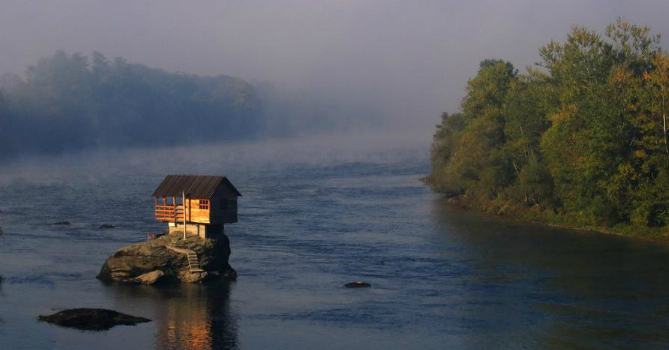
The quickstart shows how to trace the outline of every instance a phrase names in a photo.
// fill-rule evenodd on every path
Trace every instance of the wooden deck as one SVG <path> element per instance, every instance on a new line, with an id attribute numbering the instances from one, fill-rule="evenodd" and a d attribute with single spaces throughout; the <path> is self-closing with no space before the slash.
<path id="1" fill-rule="evenodd" d="M 183 205 L 155 205 L 155 214 L 156 220 L 166 222 L 184 222 L 184 209 Z"/>

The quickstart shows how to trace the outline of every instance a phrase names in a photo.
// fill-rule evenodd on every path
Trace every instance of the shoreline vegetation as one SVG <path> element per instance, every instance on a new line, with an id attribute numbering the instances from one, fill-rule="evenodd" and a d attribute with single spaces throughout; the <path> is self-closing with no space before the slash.
<path id="1" fill-rule="evenodd" d="M 631 225 L 619 225 L 610 227 L 578 224 L 566 217 L 549 213 L 545 213 L 519 206 L 515 207 L 510 203 L 506 203 L 491 201 L 484 201 L 472 200 L 458 196 L 456 197 L 446 197 L 449 206 L 458 210 L 470 211 L 474 211 L 503 220 L 508 220 L 515 223 L 537 225 L 562 229 L 592 232 L 602 234 L 622 236 L 649 241 L 665 242 L 669 242 L 669 237 L 665 228 L 647 228 L 639 230 L 638 228 Z"/>
<path id="2" fill-rule="evenodd" d="M 651 30 L 619 19 L 607 27 L 605 36 L 581 26 L 574 26 L 563 44 L 553 41 L 539 49 L 542 61 L 521 75 L 509 61 L 488 59 L 481 62 L 477 75 L 468 81 L 460 113 L 444 113 L 435 133 L 431 149 L 431 174 L 423 180 L 435 191 L 442 193 L 457 207 L 476 210 L 525 222 L 665 241 L 669 239 L 669 56 L 659 45 L 660 36 L 651 34 Z"/>

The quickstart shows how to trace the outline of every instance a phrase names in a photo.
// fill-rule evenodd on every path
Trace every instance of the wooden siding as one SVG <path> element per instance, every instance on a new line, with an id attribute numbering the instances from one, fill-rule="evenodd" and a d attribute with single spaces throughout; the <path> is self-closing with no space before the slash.
<path id="1" fill-rule="evenodd" d="M 237 222 L 237 196 L 231 196 L 215 198 L 211 200 L 201 199 L 186 199 L 186 221 L 191 223 L 208 224 L 218 224 L 233 223 Z M 182 223 L 184 219 L 184 212 L 182 204 L 171 201 L 168 205 L 167 200 L 156 201 L 155 212 L 156 221 Z"/>
<path id="2" fill-rule="evenodd" d="M 210 209 L 206 208 L 200 205 L 200 199 L 187 199 L 188 221 L 195 223 L 207 224 L 211 224 L 210 217 Z M 209 200 L 201 200 L 204 201 L 209 202 Z"/>

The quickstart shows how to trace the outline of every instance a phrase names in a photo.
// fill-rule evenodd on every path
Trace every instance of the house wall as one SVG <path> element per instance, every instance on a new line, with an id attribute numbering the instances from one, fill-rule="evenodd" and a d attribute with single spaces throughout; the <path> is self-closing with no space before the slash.
<path id="1" fill-rule="evenodd" d="M 194 223 L 207 224 L 212 224 L 237 223 L 237 196 L 223 197 L 218 197 L 212 196 L 212 198 L 209 202 L 209 209 L 200 209 L 200 199 L 187 199 L 186 203 L 187 221 Z"/>
<path id="2" fill-rule="evenodd" d="M 210 209 L 200 209 L 200 199 L 186 199 L 186 209 L 188 214 L 187 216 L 187 220 L 194 223 L 208 224 L 211 223 L 210 218 Z M 210 204 L 211 207 L 211 201 Z"/>
<path id="3" fill-rule="evenodd" d="M 230 193 L 215 193 L 211 200 L 210 221 L 212 223 L 222 224 L 227 223 L 237 223 L 237 197 Z"/>

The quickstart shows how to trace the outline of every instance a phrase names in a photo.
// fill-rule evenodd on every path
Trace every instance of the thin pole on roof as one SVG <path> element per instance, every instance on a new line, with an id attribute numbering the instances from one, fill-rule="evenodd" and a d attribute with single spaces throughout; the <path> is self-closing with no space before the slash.
<path id="1" fill-rule="evenodd" d="M 183 211 L 184 219 L 183 217 L 184 222 L 183 235 L 184 241 L 186 238 L 186 200 L 185 191 L 182 191 L 182 199 Z"/>

